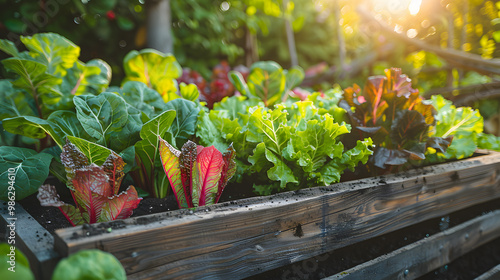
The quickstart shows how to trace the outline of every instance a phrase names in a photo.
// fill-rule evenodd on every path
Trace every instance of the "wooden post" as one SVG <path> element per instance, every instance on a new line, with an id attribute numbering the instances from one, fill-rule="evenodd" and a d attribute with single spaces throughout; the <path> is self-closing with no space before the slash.
<path id="1" fill-rule="evenodd" d="M 171 28 L 172 24 L 171 21 L 171 17 L 170 0 L 157 0 L 153 1 L 148 1 L 147 12 L 147 43 L 148 47 L 155 49 L 164 53 L 173 53 L 173 40 Z"/>

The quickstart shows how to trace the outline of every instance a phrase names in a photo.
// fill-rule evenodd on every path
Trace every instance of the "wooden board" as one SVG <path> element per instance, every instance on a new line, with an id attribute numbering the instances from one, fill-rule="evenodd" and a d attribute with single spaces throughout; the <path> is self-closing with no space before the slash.
<path id="1" fill-rule="evenodd" d="M 15 241 L 15 245 L 27 256 L 31 269 L 38 280 L 51 280 L 52 272 L 60 258 L 58 254 L 53 250 L 54 244 L 54 237 L 48 231 L 35 221 L 33 217 L 28 213 L 18 204 L 16 204 L 15 209 L 15 230 L 16 234 Z M 4 230 L 9 230 L 7 226 L 11 221 L 12 216 L 9 216 L 6 202 L 0 201 L 0 227 Z"/>
<path id="2" fill-rule="evenodd" d="M 480 276 L 476 278 L 474 279 L 476 280 L 491 280 L 500 279 L 500 264 L 499 264 Z"/>
<path id="3" fill-rule="evenodd" d="M 194 211 L 181 210 L 112 222 L 84 228 L 80 226 L 56 231 L 55 249 L 64 256 L 82 249 L 97 248 L 110 252 L 116 256 L 124 266 L 130 279 L 199 279 L 204 278 L 227 279 L 239 279 L 308 258 L 433 218 L 443 216 L 455 211 L 500 197 L 500 157 L 498 152 L 457 162 L 418 169 L 396 175 L 371 178 L 265 197 L 260 197 L 198 208 Z"/>
<path id="4" fill-rule="evenodd" d="M 500 237 L 500 210 L 484 215 L 432 236 L 426 239 L 421 240 L 390 253 L 382 256 L 330 277 L 324 278 L 324 280 L 347 279 L 385 279 L 389 280 L 396 279 L 415 279 L 449 263 L 455 259 L 471 251 L 480 246 Z"/>

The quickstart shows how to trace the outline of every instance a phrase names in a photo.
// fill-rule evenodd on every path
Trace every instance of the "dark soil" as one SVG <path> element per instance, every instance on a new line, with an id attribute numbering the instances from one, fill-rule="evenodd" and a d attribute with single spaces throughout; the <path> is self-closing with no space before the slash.
<path id="1" fill-rule="evenodd" d="M 500 198 L 493 201 L 456 212 L 444 217 L 433 219 L 390 233 L 308 259 L 272 270 L 261 274 L 246 278 L 246 280 L 297 279 L 319 279 L 333 275 L 415 242 L 479 216 L 500 208 Z M 436 279 L 473 279 L 500 263 L 500 239 L 497 239 L 472 251 L 449 264 L 420 278 L 425 280 Z"/>

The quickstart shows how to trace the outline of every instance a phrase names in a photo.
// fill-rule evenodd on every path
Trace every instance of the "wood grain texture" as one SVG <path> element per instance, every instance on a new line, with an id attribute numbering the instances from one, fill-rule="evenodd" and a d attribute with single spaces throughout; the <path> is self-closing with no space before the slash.
<path id="1" fill-rule="evenodd" d="M 375 279 L 379 280 L 408 279 L 415 279 L 449 263 L 455 259 L 463 255 L 488 242 L 500 237 L 500 210 L 484 215 L 432 236 L 426 239 L 421 240 L 375 259 L 359 265 L 341 273 L 323 279 L 323 280 L 350 279 Z"/>
<path id="2" fill-rule="evenodd" d="M 53 270 L 57 264 L 60 258 L 58 254 L 53 250 L 54 244 L 54 237 L 48 231 L 35 221 L 33 217 L 22 208 L 20 204 L 15 204 L 15 216 L 10 216 L 9 213 L 6 202 L 0 201 L 0 227 L 4 230 L 8 230 L 7 225 L 13 221 L 8 218 L 16 218 L 15 223 L 15 231 L 16 233 L 15 244 L 26 256 L 30 264 L 30 266 L 37 280 L 47 280 L 51 279 Z"/>
<path id="3" fill-rule="evenodd" d="M 239 279 L 308 258 L 433 218 L 500 197 L 500 157 L 498 152 L 487 155 L 456 162 L 418 169 L 396 175 L 372 178 L 336 184 L 328 187 L 320 187 L 266 197 L 258 197 L 199 208 L 194 211 L 181 210 L 112 222 L 90 227 L 90 232 L 114 226 L 110 234 L 106 229 L 99 234 L 88 236 L 89 230 L 80 226 L 56 231 L 56 250 L 64 256 L 85 248 L 98 248 L 112 253 L 122 262 L 130 279 Z"/>
<path id="4" fill-rule="evenodd" d="M 500 279 L 500 264 L 499 264 L 475 279 L 476 280 L 491 280 Z"/>

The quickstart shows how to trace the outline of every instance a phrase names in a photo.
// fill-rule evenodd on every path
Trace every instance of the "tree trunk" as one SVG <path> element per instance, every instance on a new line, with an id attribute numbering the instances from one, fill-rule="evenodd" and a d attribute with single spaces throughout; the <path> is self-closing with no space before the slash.
<path id="1" fill-rule="evenodd" d="M 155 49 L 164 53 L 173 53 L 173 40 L 171 28 L 172 24 L 171 17 L 170 0 L 155 0 L 153 1 L 148 1 L 147 12 L 147 43 L 148 47 Z"/>
<path id="2" fill-rule="evenodd" d="M 284 0 L 282 1 L 283 5 L 283 8 L 285 12 L 285 23 L 287 39 L 289 52 L 291 60 L 291 66 L 298 66 L 298 58 L 295 44 L 295 40 L 293 30 L 291 24 L 289 15 L 286 14 L 286 12 L 288 4 L 288 0 Z"/>

